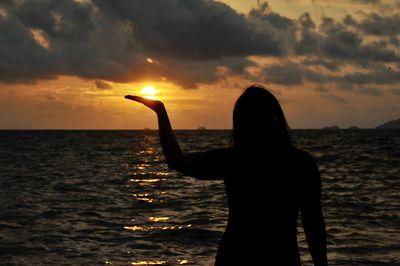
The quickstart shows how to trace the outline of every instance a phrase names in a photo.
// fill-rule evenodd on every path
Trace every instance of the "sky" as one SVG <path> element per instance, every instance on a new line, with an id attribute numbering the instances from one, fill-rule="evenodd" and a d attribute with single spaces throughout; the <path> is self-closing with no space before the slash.
<path id="1" fill-rule="evenodd" d="M 400 0 L 272 0 L 268 1 L 236 0 L 207 1 L 203 0 L 145 0 L 141 1 L 105 0 L 0 0 L 0 129 L 132 129 L 157 128 L 155 113 L 137 103 L 123 99 L 125 95 L 145 95 L 142 90 L 146 86 L 152 86 L 156 92 L 152 97 L 165 102 L 173 127 L 177 129 L 195 129 L 201 126 L 212 129 L 228 129 L 232 127 L 232 113 L 234 102 L 247 86 L 255 83 L 264 85 L 279 99 L 291 128 L 320 128 L 327 126 L 373 128 L 383 123 L 400 117 Z"/>

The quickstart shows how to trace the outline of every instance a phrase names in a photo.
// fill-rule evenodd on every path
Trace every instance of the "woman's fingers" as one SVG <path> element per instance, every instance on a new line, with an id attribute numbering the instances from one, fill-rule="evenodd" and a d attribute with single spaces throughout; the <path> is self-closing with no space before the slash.
<path id="1" fill-rule="evenodd" d="M 142 101 L 146 98 L 144 98 L 140 96 L 130 95 L 126 95 L 125 98 L 128 99 L 136 101 Z"/>
<path id="2" fill-rule="evenodd" d="M 161 107 L 162 109 L 163 104 L 161 101 L 153 100 L 144 98 L 144 97 L 132 95 L 126 95 L 125 98 L 131 100 L 141 103 L 157 112 Z"/>
<path id="3" fill-rule="evenodd" d="M 131 100 L 138 102 L 150 107 L 149 105 L 153 105 L 152 104 L 153 101 L 149 99 L 144 98 L 144 97 L 132 95 L 126 95 L 125 98 Z"/>
<path id="4" fill-rule="evenodd" d="M 125 98 L 131 100 L 141 103 L 147 106 L 150 105 L 151 105 L 151 100 L 145 98 L 140 96 L 130 95 L 126 95 Z"/>
<path id="5" fill-rule="evenodd" d="M 145 98 L 140 96 L 130 95 L 126 95 L 125 98 L 131 100 L 142 103 L 143 104 L 147 105 L 151 105 L 154 101 L 150 99 Z"/>

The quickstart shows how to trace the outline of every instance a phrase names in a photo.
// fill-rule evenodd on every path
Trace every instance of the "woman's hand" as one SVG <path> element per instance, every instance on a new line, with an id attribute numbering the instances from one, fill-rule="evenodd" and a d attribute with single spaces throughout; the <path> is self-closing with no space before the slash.
<path id="1" fill-rule="evenodd" d="M 161 101 L 148 99 L 140 96 L 128 95 L 126 95 L 125 98 L 131 100 L 141 103 L 154 111 L 158 114 L 161 111 L 165 109 L 164 105 Z"/>

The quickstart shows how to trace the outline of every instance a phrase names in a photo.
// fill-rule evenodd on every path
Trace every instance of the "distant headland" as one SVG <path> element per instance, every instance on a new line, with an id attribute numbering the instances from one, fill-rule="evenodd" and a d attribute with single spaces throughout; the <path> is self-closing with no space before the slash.
<path id="1" fill-rule="evenodd" d="M 338 125 L 335 125 L 331 126 L 325 126 L 321 129 L 326 130 L 342 130 L 342 127 L 341 129 Z M 356 126 L 351 126 L 347 128 L 343 128 L 344 131 L 345 130 L 357 130 L 360 128 Z"/>
<path id="2" fill-rule="evenodd" d="M 340 130 L 340 127 L 336 125 L 332 125 L 334 126 L 325 126 L 321 129 L 326 130 Z"/>
<path id="3" fill-rule="evenodd" d="M 400 119 L 396 119 L 398 120 L 393 120 L 385 123 L 375 128 L 378 129 L 400 129 Z"/>

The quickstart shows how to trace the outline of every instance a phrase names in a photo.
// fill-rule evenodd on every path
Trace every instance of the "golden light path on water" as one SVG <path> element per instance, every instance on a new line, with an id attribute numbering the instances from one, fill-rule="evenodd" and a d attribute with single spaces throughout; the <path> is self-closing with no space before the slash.
<path id="1" fill-rule="evenodd" d="M 129 263 L 132 265 L 163 265 L 167 263 L 167 261 L 161 260 L 159 261 L 139 261 Z M 181 265 L 186 264 L 190 261 L 184 259 L 182 260 L 178 260 L 178 263 Z"/>
<path id="2" fill-rule="evenodd" d="M 133 265 L 163 265 L 167 264 L 167 261 L 163 260 L 156 260 L 150 261 L 150 260 L 148 261 L 137 261 L 131 262 L 128 264 Z M 185 259 L 182 259 L 177 261 L 179 265 L 183 265 L 188 263 L 189 261 Z M 109 261 L 105 261 L 105 264 L 110 264 L 112 265 L 113 263 Z"/>
<path id="3" fill-rule="evenodd" d="M 150 216 L 146 220 L 152 224 L 148 225 L 129 225 L 122 227 L 126 230 L 132 232 L 136 232 L 169 231 L 183 230 L 192 228 L 192 224 L 174 225 L 162 224 L 170 222 L 171 217 L 165 216 Z M 145 186 L 151 186 L 155 183 L 165 181 L 169 173 L 158 171 L 144 171 L 148 168 L 146 164 L 140 164 L 135 167 L 138 171 L 132 174 L 133 178 L 128 179 L 127 186 L 134 186 L 138 185 Z M 190 260 L 184 259 L 180 259 L 173 261 L 163 260 L 161 257 L 160 259 L 146 260 L 140 260 L 128 262 L 131 265 L 181 265 L 188 264 Z M 154 193 L 132 193 L 133 200 L 151 203 L 161 202 L 163 200 L 156 198 L 168 193 L 164 191 L 159 191 Z M 156 90 L 150 86 L 146 86 L 140 91 L 144 94 L 151 96 L 156 94 Z M 147 175 L 151 173 L 151 177 L 145 178 L 141 178 L 142 175 Z M 105 264 L 115 264 L 111 261 L 105 261 Z M 161 225 L 154 225 L 157 223 Z"/>
<path id="4" fill-rule="evenodd" d="M 171 218 L 167 217 L 149 217 L 148 220 L 154 222 L 164 222 L 169 220 Z"/>
<path id="5" fill-rule="evenodd" d="M 186 224 L 188 225 L 170 226 L 124 226 L 124 229 L 132 231 L 149 231 L 166 230 L 180 230 L 186 228 L 190 228 L 193 226 L 190 224 Z"/>

